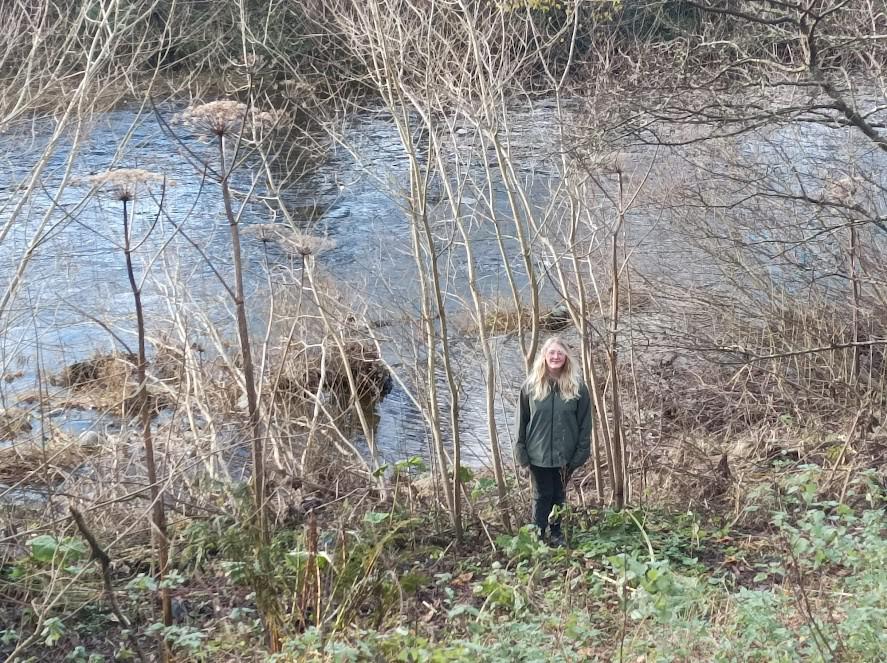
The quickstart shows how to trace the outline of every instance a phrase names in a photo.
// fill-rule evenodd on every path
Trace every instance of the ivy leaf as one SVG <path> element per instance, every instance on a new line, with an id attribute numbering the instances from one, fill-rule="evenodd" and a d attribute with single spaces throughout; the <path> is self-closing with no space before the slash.
<path id="1" fill-rule="evenodd" d="M 66 538 L 58 543 L 58 551 L 66 561 L 73 562 L 83 559 L 87 552 L 87 548 L 83 542 L 75 538 Z"/>
<path id="2" fill-rule="evenodd" d="M 418 472 L 422 472 L 426 471 L 426 465 L 420 456 L 413 456 L 405 460 L 398 461 L 395 465 L 396 470 L 400 472 L 414 470 Z"/>
<path id="3" fill-rule="evenodd" d="M 45 533 L 30 540 L 29 544 L 31 548 L 31 554 L 38 562 L 52 562 L 58 549 L 58 543 L 54 537 Z"/>
<path id="4" fill-rule="evenodd" d="M 469 604 L 459 603 L 447 612 L 447 619 L 453 619 L 462 615 L 467 614 L 471 616 L 477 616 L 479 613 L 478 609 Z"/>
<path id="5" fill-rule="evenodd" d="M 384 512 L 377 512 L 373 511 L 365 514 L 364 518 L 364 522 L 374 525 L 378 525 L 388 519 L 390 513 Z"/>
<path id="6" fill-rule="evenodd" d="M 44 645 L 51 647 L 55 645 L 61 638 L 64 634 L 65 630 L 64 623 L 57 617 L 53 617 L 47 619 L 41 632 L 41 636 L 44 640 Z"/>

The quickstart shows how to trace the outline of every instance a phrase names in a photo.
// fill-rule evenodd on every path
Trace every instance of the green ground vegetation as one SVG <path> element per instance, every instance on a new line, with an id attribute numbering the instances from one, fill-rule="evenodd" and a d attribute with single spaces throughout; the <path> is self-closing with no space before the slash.
<path id="1" fill-rule="evenodd" d="M 464 547 L 458 549 L 432 513 L 421 514 L 406 503 L 343 503 L 311 512 L 278 531 L 257 560 L 252 535 L 227 515 L 179 525 L 176 543 L 178 568 L 164 580 L 176 596 L 177 624 L 164 628 L 152 609 L 159 588 L 147 568 L 117 566 L 118 601 L 149 650 L 152 634 L 164 638 L 180 661 L 527 661 L 879 661 L 887 650 L 887 549 L 884 487 L 872 471 L 858 474 L 840 502 L 825 489 L 825 472 L 816 464 L 774 468 L 775 478 L 748 491 L 743 508 L 736 513 L 708 513 L 648 507 L 622 510 L 569 508 L 564 514 L 570 546 L 550 549 L 530 528 L 498 536 L 476 522 Z M 60 610 L 43 623 L 39 639 L 20 660 L 98 661 L 137 660 L 127 635 L 103 598 L 98 570 L 77 536 L 58 540 L 43 534 L 28 541 L 28 554 L 2 569 L 2 584 L 16 587 L 25 606 L 29 595 L 51 590 L 47 583 L 70 585 L 62 603 L 82 602 L 80 611 Z M 281 634 L 282 651 L 266 659 L 260 611 Z M 476 506 L 482 505 L 486 479 L 472 478 Z M 2 648 L 13 647 L 20 630 L 0 631 Z M 256 595 L 273 597 L 273 605 L 257 611 Z"/>

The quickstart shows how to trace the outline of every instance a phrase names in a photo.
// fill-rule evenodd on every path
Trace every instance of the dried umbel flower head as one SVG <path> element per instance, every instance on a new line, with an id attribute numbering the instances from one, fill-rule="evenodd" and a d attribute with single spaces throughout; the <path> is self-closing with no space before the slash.
<path id="1" fill-rule="evenodd" d="M 247 235 L 251 235 L 263 242 L 276 242 L 281 240 L 284 229 L 279 225 L 271 223 L 255 224 L 246 226 L 242 232 Z"/>
<path id="2" fill-rule="evenodd" d="M 181 113 L 175 116 L 174 120 L 188 126 L 198 133 L 208 134 L 221 137 L 239 133 L 243 127 L 248 126 L 258 129 L 267 129 L 272 127 L 280 121 L 282 114 L 276 111 L 259 111 L 254 108 L 248 109 L 246 104 L 230 100 L 218 100 L 197 105 L 190 106 Z"/>
<path id="3" fill-rule="evenodd" d="M 843 202 L 852 204 L 856 202 L 861 189 L 861 177 L 848 175 L 843 177 L 829 181 L 826 186 L 826 192 Z"/>
<path id="4" fill-rule="evenodd" d="M 180 114 L 176 116 L 176 120 L 200 132 L 212 134 L 218 136 L 222 136 L 238 132 L 246 114 L 247 105 L 231 100 L 218 100 L 202 104 L 190 106 Z"/>
<path id="5" fill-rule="evenodd" d="M 162 183 L 166 179 L 161 175 L 141 169 L 113 169 L 87 177 L 87 182 L 96 189 L 104 191 L 113 198 L 120 201 L 131 201 L 139 190 L 147 187 L 152 183 Z M 168 180 L 166 184 L 172 184 Z"/>
<path id="6" fill-rule="evenodd" d="M 335 242 L 327 238 L 323 237 L 314 236 L 302 233 L 295 232 L 282 243 L 285 249 L 290 250 L 303 256 L 315 255 L 330 250 L 335 247 Z"/>
<path id="7" fill-rule="evenodd" d="M 303 256 L 315 255 L 335 248 L 335 242 L 327 238 L 311 235 L 277 224 L 256 224 L 248 227 L 245 231 L 264 242 L 273 242 L 281 247 L 285 251 Z"/>
<path id="8" fill-rule="evenodd" d="M 280 84 L 275 84 L 278 88 L 282 88 L 283 92 L 290 101 L 298 105 L 304 105 L 315 97 L 316 93 L 314 86 L 309 81 L 302 79 L 286 79 Z"/>

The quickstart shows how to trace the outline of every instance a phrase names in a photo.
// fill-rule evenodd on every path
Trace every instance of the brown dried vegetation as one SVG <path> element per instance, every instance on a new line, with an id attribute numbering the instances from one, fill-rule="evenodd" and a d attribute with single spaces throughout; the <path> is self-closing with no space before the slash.
<path id="1" fill-rule="evenodd" d="M 51 385 L 70 388 L 70 393 L 61 399 L 62 406 L 67 407 L 93 409 L 111 413 L 120 412 L 127 416 L 133 415 L 138 412 L 137 395 L 139 386 L 135 377 L 135 356 L 122 353 L 96 354 L 89 359 L 73 363 L 51 378 Z M 155 413 L 169 405 L 168 396 L 162 391 L 151 388 L 149 383 L 147 396 L 149 400 L 149 408 Z"/>
<path id="2" fill-rule="evenodd" d="M 0 448 L 0 483 L 22 486 L 46 486 L 68 478 L 95 450 L 57 431 L 52 431 L 46 443 L 42 445 L 30 442 Z"/>

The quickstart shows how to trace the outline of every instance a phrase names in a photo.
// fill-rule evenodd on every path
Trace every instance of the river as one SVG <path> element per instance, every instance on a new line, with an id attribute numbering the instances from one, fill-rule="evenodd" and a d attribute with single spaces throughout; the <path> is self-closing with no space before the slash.
<path id="1" fill-rule="evenodd" d="M 120 202 L 101 195 L 89 196 L 88 177 L 112 168 L 137 168 L 164 175 L 169 183 L 140 194 L 132 210 L 134 234 L 140 243 L 135 255 L 137 275 L 145 275 L 143 294 L 150 334 L 172 324 L 172 311 L 177 305 L 201 303 L 212 320 L 231 331 L 230 307 L 214 269 L 227 279 L 231 277 L 230 240 L 219 188 L 185 157 L 187 151 L 206 155 L 207 146 L 176 126 L 177 137 L 150 112 L 126 106 L 94 117 L 54 146 L 37 186 L 17 213 L 7 239 L 0 245 L 0 285 L 8 286 L 22 257 L 34 246 L 25 276 L 5 316 L 0 352 L 2 406 L 11 408 L 38 389 L 51 388 L 42 377 L 98 353 L 135 346 L 134 317 L 123 253 Z M 411 257 L 409 226 L 399 195 L 407 165 L 395 126 L 384 112 L 355 116 L 342 137 L 350 149 L 333 147 L 312 161 L 282 195 L 300 227 L 334 241 L 334 247 L 317 257 L 318 266 L 368 319 L 386 321 L 418 313 L 415 265 Z M 268 310 L 268 278 L 291 276 L 292 257 L 248 232 L 251 225 L 280 222 L 282 217 L 260 201 L 265 189 L 260 185 L 243 213 L 243 249 L 247 271 L 246 294 L 254 336 L 261 334 Z M 380 453 L 388 460 L 429 453 L 426 426 L 408 394 L 397 384 L 373 414 Z M 51 123 L 0 136 L 0 225 L 10 220 L 34 165 L 45 156 Z M 487 436 L 483 400 L 482 368 L 474 357 L 457 357 L 462 373 L 467 462 L 484 462 Z M 511 298 L 503 272 L 502 257 L 490 227 L 474 223 L 471 232 L 481 286 L 487 297 Z M 75 434 L 93 428 L 116 430 L 117 423 L 83 408 L 55 408 L 48 413 L 54 424 Z M 448 305 L 456 311 L 465 300 L 465 266 L 463 254 L 457 246 L 447 251 Z M 521 152 L 521 172 L 543 190 L 550 175 L 540 150 L 525 144 Z M 398 355 L 402 342 L 395 325 L 386 327 L 386 358 L 395 368 L 410 358 Z M 235 176 L 233 186 L 245 192 L 261 171 L 249 162 Z M 517 375 L 518 357 L 508 342 L 502 344 L 503 373 Z M 496 189 L 497 211 L 507 218 L 506 201 L 500 186 Z M 468 174 L 479 178 L 485 172 L 482 166 L 469 167 Z M 513 267 L 521 284 L 526 283 L 518 260 Z M 462 207 L 477 205 L 476 200 L 466 196 Z M 504 423 L 511 403 L 502 403 Z M 162 112 L 168 122 L 174 109 Z"/>
<path id="2" fill-rule="evenodd" d="M 36 186 L 17 215 L 0 247 L 0 286 L 5 289 L 30 246 L 33 253 L 23 281 L 3 318 L 0 362 L 2 406 L 9 407 L 47 382 L 38 378 L 91 355 L 134 344 L 132 301 L 121 249 L 120 203 L 101 196 L 86 197 L 88 176 L 112 168 L 140 168 L 164 175 L 170 182 L 164 193 L 162 214 L 158 213 L 159 186 L 138 200 L 133 221 L 137 237 L 146 237 L 136 253 L 136 272 L 146 275 L 143 296 L 151 331 L 163 331 L 177 306 L 199 304 L 210 319 L 231 331 L 231 310 L 214 269 L 227 279 L 231 271 L 229 234 L 218 185 L 186 159 L 186 149 L 205 154 L 208 146 L 179 128 L 175 136 L 150 112 L 125 105 L 86 121 L 55 146 Z M 301 228 L 334 241 L 335 246 L 317 257 L 317 264 L 356 309 L 370 319 L 384 321 L 418 314 L 417 279 L 402 197 L 408 164 L 394 123 L 385 112 L 368 112 L 350 117 L 336 143 L 317 156 L 303 158 L 303 172 L 288 185 L 282 197 Z M 620 156 L 629 185 L 641 182 L 650 195 L 629 214 L 623 238 L 638 276 L 650 279 L 665 274 L 695 290 L 721 287 L 724 271 L 713 267 L 710 252 L 692 253 L 693 242 L 718 224 L 711 210 L 726 209 L 730 198 L 747 195 L 739 185 L 730 190 L 732 161 L 742 158 L 778 178 L 820 188 L 834 173 L 822 172 L 854 155 L 857 164 L 871 169 L 883 160 L 856 140 L 848 141 L 821 127 L 791 128 L 739 137 L 719 162 L 706 155 L 639 147 Z M 511 299 L 503 262 L 482 198 L 490 182 L 495 213 L 503 219 L 512 218 L 494 154 L 477 149 L 472 127 L 454 127 L 452 155 L 468 188 L 461 207 L 472 218 L 471 235 L 482 290 L 488 299 Z M 511 155 L 532 204 L 542 211 L 559 185 L 555 106 L 542 101 L 510 118 Z M 254 333 L 262 329 L 268 310 L 268 278 L 288 278 L 293 259 L 247 232 L 250 225 L 282 222 L 260 184 L 243 214 L 247 296 Z M 45 155 L 52 124 L 35 125 L 0 136 L 0 228 L 11 219 L 33 166 Z M 373 415 L 380 452 L 386 460 L 428 454 L 427 428 L 408 394 L 398 385 L 377 407 Z M 464 410 L 463 426 L 467 463 L 484 464 L 487 440 L 483 373 L 478 354 L 465 343 L 456 352 Z M 496 338 L 500 389 L 498 428 L 507 441 L 514 388 L 523 372 L 513 337 Z M 467 300 L 465 255 L 458 241 L 441 234 L 441 259 L 447 275 L 447 306 L 457 313 Z M 58 408 L 49 413 L 54 424 L 75 433 L 98 426 L 115 428 L 116 423 L 83 409 Z M 775 272 L 827 253 L 806 243 L 786 252 L 772 250 L 762 263 Z M 410 359 L 408 337 L 399 336 L 395 326 L 386 330 L 385 357 L 395 368 Z M 234 177 L 234 187 L 246 192 L 262 172 L 248 159 Z M 527 282 L 514 239 L 506 239 L 507 252 L 520 287 Z M 767 246 L 776 230 L 766 226 L 743 238 Z M 742 233 L 742 218 L 755 216 L 755 208 L 738 208 L 731 221 Z M 801 210 L 796 218 L 814 233 L 818 227 Z M 612 217 L 612 208 L 601 195 L 600 218 Z M 553 288 L 545 286 L 546 304 L 557 303 Z M 551 224 L 563 223 L 564 215 L 548 211 Z M 708 168 L 707 180 L 698 169 L 701 162 Z M 167 121 L 176 109 L 161 110 Z"/>

